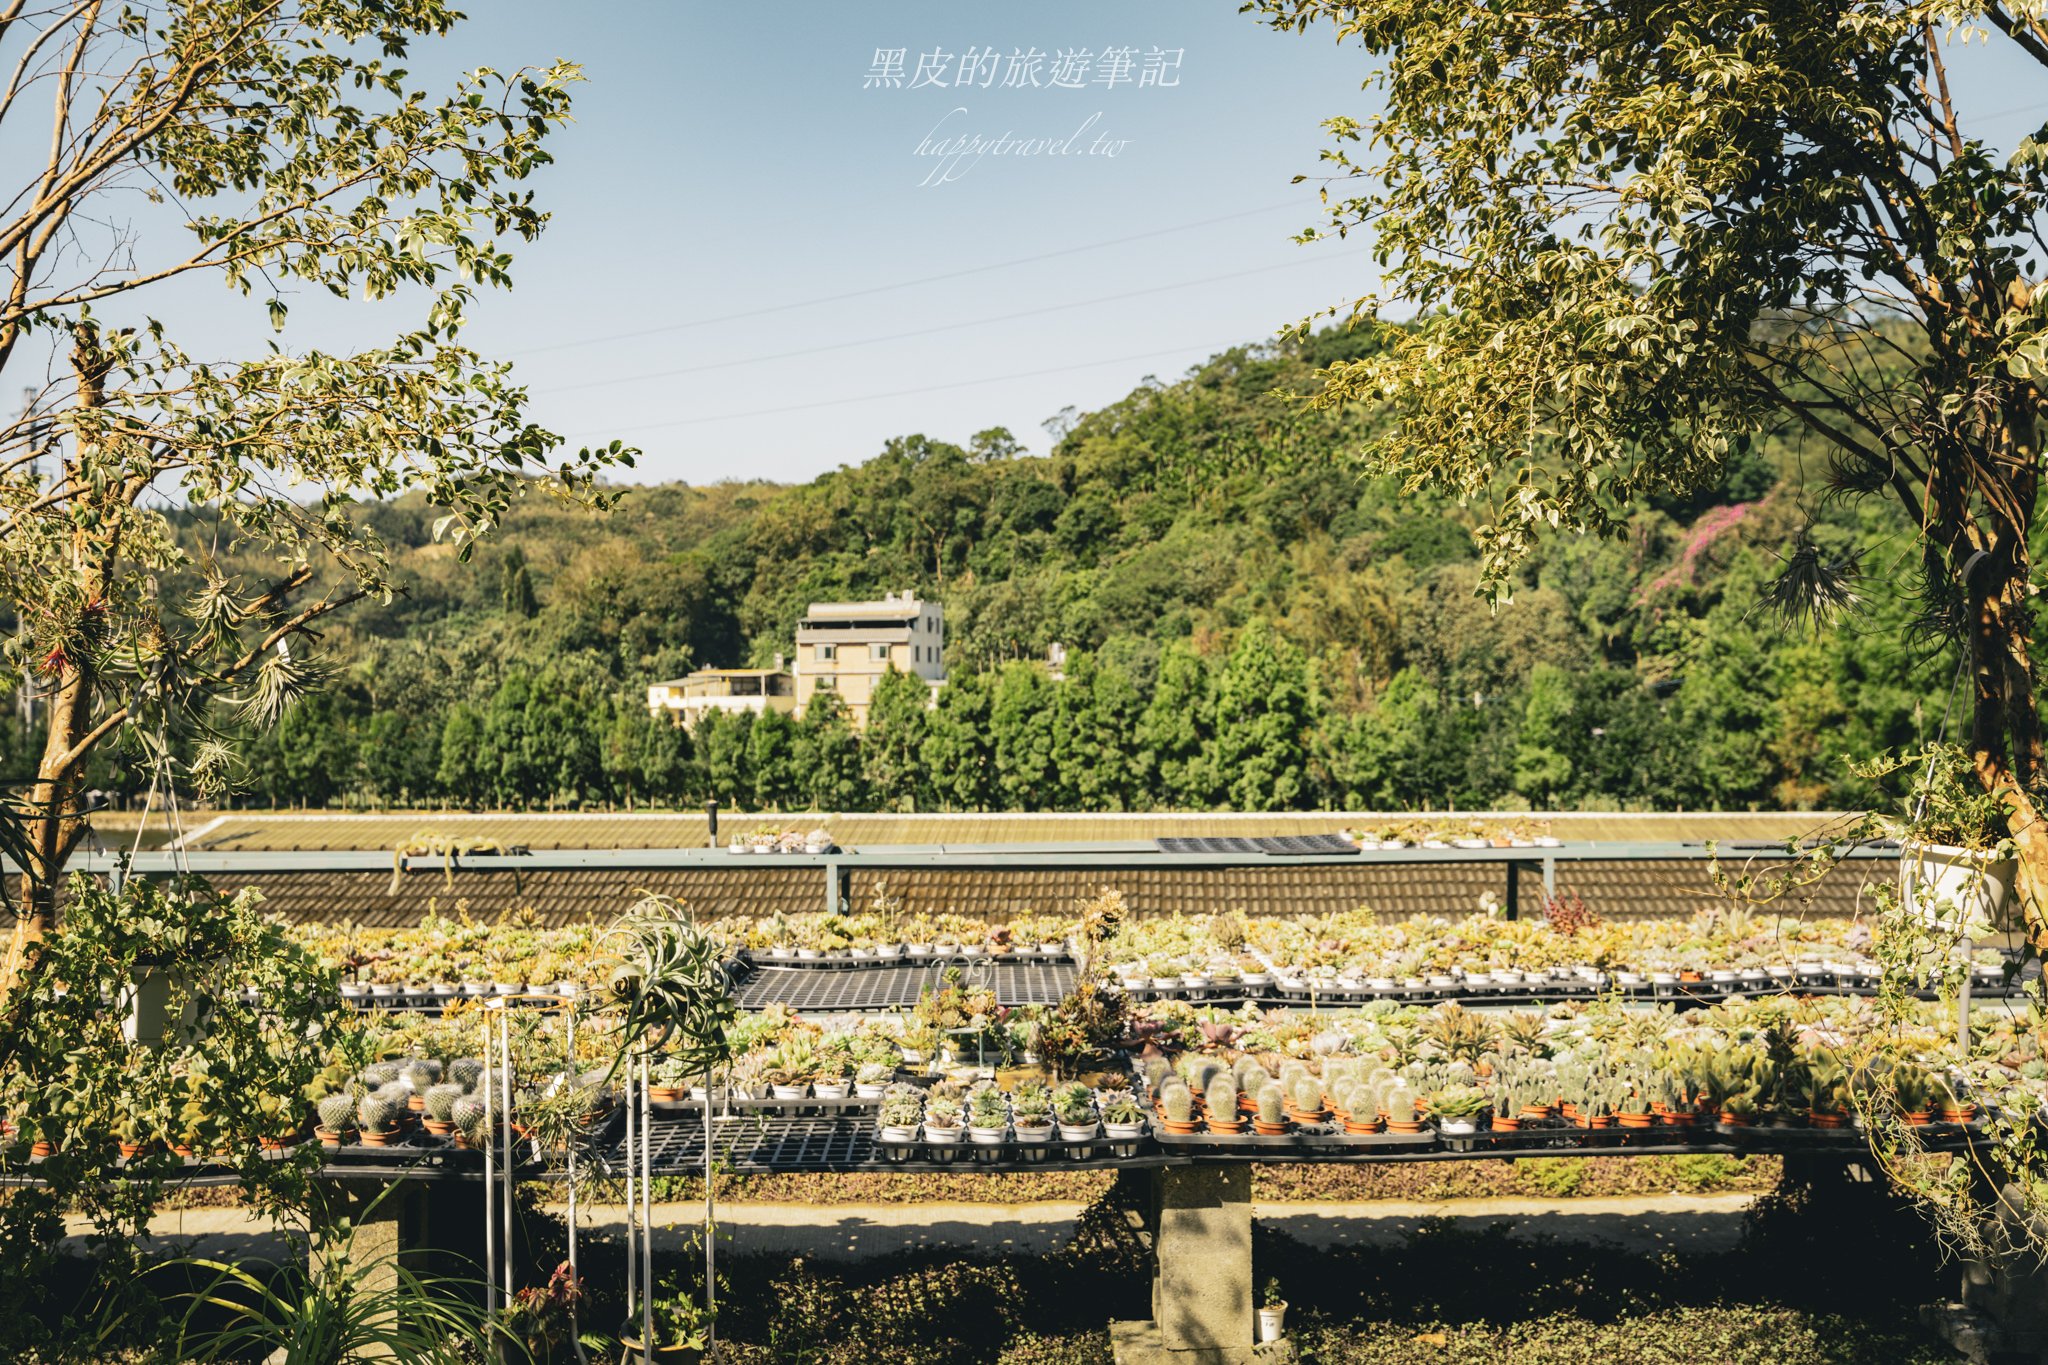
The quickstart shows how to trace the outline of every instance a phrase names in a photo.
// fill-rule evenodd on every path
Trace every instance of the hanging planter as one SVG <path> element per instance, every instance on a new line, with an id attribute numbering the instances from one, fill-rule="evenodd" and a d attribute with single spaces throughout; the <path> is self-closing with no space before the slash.
<path id="1" fill-rule="evenodd" d="M 2018 900 L 2015 893 L 2018 859 L 1998 856 L 1997 850 L 1972 849 L 1908 839 L 1902 841 L 1898 867 L 1901 902 L 1908 914 L 1926 923 L 1958 930 L 1969 937 L 2009 932 L 2016 927 Z"/>

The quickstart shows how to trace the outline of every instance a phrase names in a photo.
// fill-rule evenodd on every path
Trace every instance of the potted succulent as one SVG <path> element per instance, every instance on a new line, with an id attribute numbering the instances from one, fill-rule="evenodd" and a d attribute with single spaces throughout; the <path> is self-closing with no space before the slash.
<path id="1" fill-rule="evenodd" d="M 821 1099 L 846 1099 L 852 1089 L 852 1081 L 844 1058 L 834 1053 L 828 1053 L 822 1056 L 815 1069 L 812 1088 L 815 1097 Z"/>
<path id="2" fill-rule="evenodd" d="M 352 1130 L 358 1096 L 345 1090 L 324 1096 L 315 1106 L 319 1121 L 315 1136 L 327 1150 L 332 1151 L 343 1145 Z"/>
<path id="3" fill-rule="evenodd" d="M 466 1093 L 459 1083 L 445 1082 L 430 1086 L 423 1097 L 423 1125 L 430 1134 L 439 1137 L 451 1137 L 454 1131 L 453 1107 Z"/>
<path id="4" fill-rule="evenodd" d="M 1288 1123 L 1285 1112 L 1285 1094 L 1277 1082 L 1267 1081 L 1256 1093 L 1257 1114 L 1253 1120 L 1254 1133 L 1264 1136 L 1277 1136 L 1287 1133 Z"/>
<path id="5" fill-rule="evenodd" d="M 854 1093 L 858 1098 L 869 1099 L 883 1097 L 897 1068 L 887 1062 L 870 1061 L 860 1064 L 854 1075 Z"/>
<path id="6" fill-rule="evenodd" d="M 1270 1277 L 1265 1285 L 1258 1314 L 1259 1340 L 1261 1344 L 1278 1342 L 1283 1339 L 1285 1315 L 1288 1305 L 1282 1295 L 1278 1280 Z"/>
<path id="7" fill-rule="evenodd" d="M 707 1345 L 712 1316 L 674 1276 L 664 1276 L 657 1294 L 648 1305 L 652 1328 L 652 1341 L 644 1344 L 641 1336 L 643 1320 L 637 1316 L 621 1326 L 619 1339 L 627 1360 L 639 1360 L 645 1357 L 675 1365 L 689 1365 L 702 1359 Z"/>
<path id="8" fill-rule="evenodd" d="M 386 1147 L 397 1135 L 397 1117 L 400 1109 L 395 1101 L 380 1091 L 365 1096 L 356 1107 L 356 1114 L 361 1142 L 364 1146 Z"/>
<path id="9" fill-rule="evenodd" d="M 1062 1142 L 1070 1144 L 1087 1144 L 1093 1142 L 1099 1132 L 1092 1092 L 1083 1084 L 1076 1082 L 1061 1086 L 1054 1094 L 1054 1112 Z M 1070 1159 L 1081 1160 L 1089 1156 L 1089 1148 L 1081 1145 L 1069 1145 L 1067 1154 Z"/>
<path id="10" fill-rule="evenodd" d="M 1437 1091 L 1428 1098 L 1426 1105 L 1428 1113 L 1436 1121 L 1439 1132 L 1447 1136 L 1467 1136 L 1476 1133 L 1480 1116 L 1489 1110 L 1490 1102 L 1482 1089 L 1470 1085 L 1452 1085 Z"/>
<path id="11" fill-rule="evenodd" d="M 967 1115 L 970 1139 L 975 1145 L 986 1148 L 998 1147 L 1008 1138 L 1010 1113 L 1007 1099 L 1001 1090 L 990 1084 L 975 1091 L 970 1095 Z M 993 1153 L 987 1155 L 992 1159 Z"/>
<path id="12" fill-rule="evenodd" d="M 1206 1128 L 1212 1134 L 1236 1135 L 1244 1132 L 1245 1124 L 1239 1113 L 1238 1090 L 1236 1081 L 1227 1074 L 1215 1076 L 1205 1092 Z"/>
<path id="13" fill-rule="evenodd" d="M 923 1133 L 925 1142 L 933 1148 L 932 1155 L 938 1160 L 949 1160 L 963 1137 L 963 1108 L 958 1098 L 951 1094 L 942 1093 L 937 1086 L 927 1097 L 924 1106 Z"/>
<path id="14" fill-rule="evenodd" d="M 884 1143 L 908 1144 L 915 1141 L 923 1114 L 923 1099 L 914 1087 L 904 1086 L 889 1095 L 883 1100 L 878 1118 L 879 1138 Z M 884 1155 L 892 1160 L 905 1160 L 909 1154 L 908 1146 L 892 1150 L 885 1147 Z"/>
<path id="15" fill-rule="evenodd" d="M 1019 1085 L 1011 1096 L 1011 1114 L 1014 1133 L 1027 1161 L 1043 1161 L 1054 1127 L 1053 1103 L 1049 1090 L 1041 1083 L 1027 1082 Z"/>
<path id="16" fill-rule="evenodd" d="M 1386 1129 L 1390 1134 L 1419 1135 L 1424 1131 L 1424 1120 L 1418 1113 L 1413 1094 L 1405 1085 L 1397 1085 L 1386 1094 Z"/>
<path id="17" fill-rule="evenodd" d="M 1112 1149 L 1117 1156 L 1127 1158 L 1134 1155 L 1145 1132 L 1145 1114 L 1135 1095 L 1124 1091 L 1102 1099 L 1099 1104 L 1104 1135 L 1113 1145 Z"/>

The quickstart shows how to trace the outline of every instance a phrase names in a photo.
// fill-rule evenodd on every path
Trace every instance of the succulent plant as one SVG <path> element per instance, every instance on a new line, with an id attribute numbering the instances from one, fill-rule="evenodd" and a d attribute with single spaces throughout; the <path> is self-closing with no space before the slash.
<path id="1" fill-rule="evenodd" d="M 471 1094 L 466 1094 L 453 1101 L 450 1112 L 450 1120 L 466 1134 L 486 1113 L 486 1107 L 481 1098 Z"/>
<path id="2" fill-rule="evenodd" d="M 1009 1120 L 1009 1107 L 1005 1096 L 1000 1090 L 991 1086 L 975 1092 L 970 1101 L 969 1116 L 971 1126 L 984 1129 L 998 1129 L 1007 1127 Z"/>
<path id="3" fill-rule="evenodd" d="M 1413 1094 L 1404 1086 L 1398 1085 L 1386 1093 L 1385 1108 L 1390 1121 L 1401 1123 L 1416 1123 L 1416 1112 Z"/>
<path id="4" fill-rule="evenodd" d="M 355 1113 L 357 1098 L 349 1092 L 337 1092 L 327 1095 L 317 1102 L 316 1108 L 321 1126 L 332 1132 L 346 1131 Z"/>
<path id="5" fill-rule="evenodd" d="M 962 1109 L 960 1101 L 950 1096 L 939 1094 L 935 1088 L 924 1104 L 924 1120 L 927 1127 L 945 1130 L 957 1129 L 961 1125 Z"/>
<path id="6" fill-rule="evenodd" d="M 1186 1123 L 1192 1120 L 1194 1100 L 1192 1092 L 1185 1086 L 1175 1086 L 1162 1092 L 1161 1102 L 1164 1113 L 1169 1120 L 1176 1123 Z"/>
<path id="7" fill-rule="evenodd" d="M 381 1061 L 366 1066 L 361 1073 L 361 1079 L 367 1088 L 374 1090 L 389 1084 L 400 1077 L 403 1068 L 400 1063 L 393 1061 Z"/>
<path id="8" fill-rule="evenodd" d="M 914 1128 L 921 1122 L 923 1115 L 923 1103 L 915 1093 L 899 1094 L 886 1098 L 881 1107 L 879 1119 L 880 1126 L 892 1128 Z"/>
<path id="9" fill-rule="evenodd" d="M 1323 1093 L 1321 1083 L 1305 1073 L 1295 1081 L 1291 1090 L 1296 1110 L 1303 1113 L 1312 1113 L 1320 1111 L 1323 1107 Z"/>
<path id="10" fill-rule="evenodd" d="M 453 1083 L 441 1083 L 429 1087 L 424 1093 L 424 1111 L 429 1118 L 439 1122 L 452 1122 L 454 1105 L 466 1095 L 461 1085 Z"/>
<path id="11" fill-rule="evenodd" d="M 1277 1083 L 1268 1082 L 1257 1093 L 1258 1114 L 1261 1121 L 1268 1124 L 1276 1124 L 1284 1121 L 1284 1092 Z"/>
<path id="12" fill-rule="evenodd" d="M 417 1060 L 406 1067 L 402 1077 L 413 1092 L 422 1094 L 440 1082 L 442 1071 L 441 1065 L 437 1062 L 428 1060 Z"/>
<path id="13" fill-rule="evenodd" d="M 1238 1087 L 1234 1078 L 1227 1074 L 1219 1074 L 1210 1083 L 1205 1094 L 1207 1109 L 1213 1119 L 1227 1122 L 1236 1120 L 1238 1104 Z"/>
<path id="14" fill-rule="evenodd" d="M 383 1095 L 374 1093 L 363 1098 L 356 1108 L 356 1114 L 361 1130 L 366 1133 L 383 1133 L 394 1125 L 399 1111 L 397 1105 Z"/>
<path id="15" fill-rule="evenodd" d="M 462 1086 L 466 1090 L 476 1089 L 484 1070 L 483 1062 L 474 1058 L 460 1058 L 451 1062 L 446 1070 L 449 1080 Z"/>

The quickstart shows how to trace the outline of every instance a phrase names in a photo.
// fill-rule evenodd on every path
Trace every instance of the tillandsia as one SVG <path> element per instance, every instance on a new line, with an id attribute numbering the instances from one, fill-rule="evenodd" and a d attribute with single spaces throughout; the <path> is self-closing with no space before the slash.
<path id="1" fill-rule="evenodd" d="M 706 1075 L 731 1057 L 729 1032 L 740 1015 L 726 970 L 723 945 L 697 928 L 679 904 L 665 896 L 643 897 L 604 937 L 622 959 L 610 975 L 607 994 L 620 1015 L 616 1031 L 619 1051 L 612 1068 L 614 1074 L 630 1052 L 645 1054 L 663 1052 Z"/>

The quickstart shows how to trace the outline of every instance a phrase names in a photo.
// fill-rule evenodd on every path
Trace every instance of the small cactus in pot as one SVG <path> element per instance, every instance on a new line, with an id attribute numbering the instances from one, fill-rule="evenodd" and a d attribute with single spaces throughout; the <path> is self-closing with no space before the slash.
<path id="1" fill-rule="evenodd" d="M 394 1101 L 379 1092 L 363 1097 L 355 1109 L 362 1139 L 365 1145 L 386 1146 L 395 1131 L 398 1108 Z"/>
<path id="2" fill-rule="evenodd" d="M 351 1130 L 357 1104 L 356 1097 L 347 1092 L 336 1092 L 323 1097 L 316 1104 L 322 1143 L 329 1146 L 338 1146 L 342 1138 Z"/>

